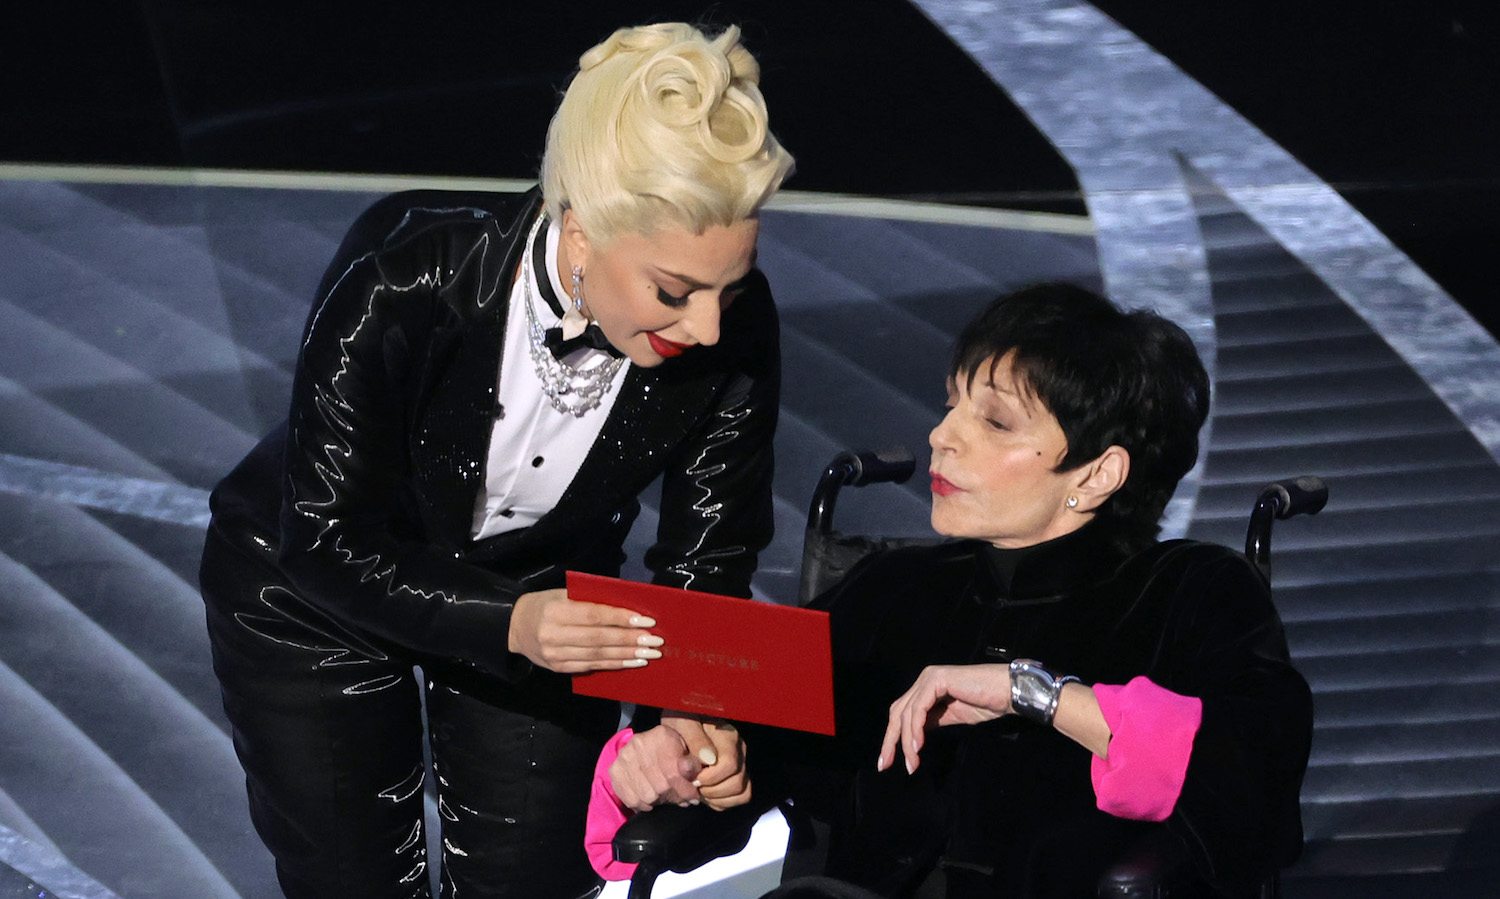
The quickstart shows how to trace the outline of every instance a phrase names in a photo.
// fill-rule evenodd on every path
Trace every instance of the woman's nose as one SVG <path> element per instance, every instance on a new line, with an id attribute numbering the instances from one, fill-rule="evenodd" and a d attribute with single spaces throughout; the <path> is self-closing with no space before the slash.
<path id="1" fill-rule="evenodd" d="M 716 345 L 720 338 L 720 327 L 722 311 L 719 296 L 695 296 L 691 299 L 684 316 L 683 323 L 685 331 L 698 344 L 706 346 Z"/>
<path id="2" fill-rule="evenodd" d="M 950 424 L 953 410 L 949 409 L 931 431 L 929 435 L 929 444 L 934 454 L 954 449 L 954 438 Z"/>

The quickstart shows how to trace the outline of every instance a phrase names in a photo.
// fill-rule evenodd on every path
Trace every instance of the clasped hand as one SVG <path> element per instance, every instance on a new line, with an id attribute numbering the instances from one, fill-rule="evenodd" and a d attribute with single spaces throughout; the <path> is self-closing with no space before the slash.
<path id="1" fill-rule="evenodd" d="M 702 803 L 718 811 L 746 803 L 751 799 L 751 783 L 745 768 L 746 746 L 732 722 L 705 720 L 682 713 L 664 712 L 661 725 L 632 737 L 623 747 L 608 772 L 614 792 L 623 806 L 641 812 L 663 803 L 686 805 Z"/>
<path id="2" fill-rule="evenodd" d="M 667 711 L 661 725 L 628 740 L 609 771 L 617 798 L 628 807 L 642 812 L 660 803 L 695 804 L 701 802 L 719 810 L 749 802 L 752 787 L 745 769 L 745 745 L 733 723 Z M 662 639 L 646 630 L 656 625 L 654 619 L 611 606 L 570 600 L 564 588 L 522 594 L 512 610 L 507 648 L 550 670 L 566 674 L 640 667 L 661 656 Z"/>

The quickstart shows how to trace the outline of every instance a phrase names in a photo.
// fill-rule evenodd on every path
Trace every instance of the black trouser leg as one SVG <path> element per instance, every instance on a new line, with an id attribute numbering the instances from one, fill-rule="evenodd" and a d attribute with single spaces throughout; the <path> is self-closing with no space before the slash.
<path id="1" fill-rule="evenodd" d="M 566 680 L 539 673 L 528 680 L 524 693 L 469 678 L 452 679 L 436 673 L 429 681 L 428 710 L 443 832 L 444 893 L 453 885 L 455 897 L 523 897 L 539 899 L 570 899 L 589 894 L 598 882 L 583 850 L 584 826 L 592 772 L 601 747 L 618 725 L 618 705 L 567 695 Z"/>
<path id="2" fill-rule="evenodd" d="M 288 897 L 380 899 L 429 896 L 422 818 L 421 728 L 418 689 L 410 664 L 353 649 L 324 629 L 314 629 L 295 596 L 210 536 L 202 576 L 215 669 L 220 681 L 237 752 L 245 769 L 253 824 L 275 858 L 279 880 Z"/>

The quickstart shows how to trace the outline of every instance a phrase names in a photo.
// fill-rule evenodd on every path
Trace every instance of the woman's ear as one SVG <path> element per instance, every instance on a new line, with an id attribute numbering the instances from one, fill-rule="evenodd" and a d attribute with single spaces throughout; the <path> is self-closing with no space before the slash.
<path id="1" fill-rule="evenodd" d="M 587 271 L 592 246 L 582 227 L 576 214 L 570 208 L 564 210 L 562 215 L 560 240 L 567 267 L 577 266 Z"/>
<path id="2" fill-rule="evenodd" d="M 1078 512 L 1094 512 L 1112 495 L 1122 487 L 1128 478 L 1130 467 L 1129 452 L 1117 445 L 1111 445 L 1099 456 L 1082 468 L 1083 478 L 1074 490 L 1080 502 L 1073 509 Z"/>

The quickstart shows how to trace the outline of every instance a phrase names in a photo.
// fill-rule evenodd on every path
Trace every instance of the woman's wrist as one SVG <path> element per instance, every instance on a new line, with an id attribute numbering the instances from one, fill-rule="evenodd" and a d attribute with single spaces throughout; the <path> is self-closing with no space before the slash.
<path id="1" fill-rule="evenodd" d="M 526 613 L 530 604 L 529 599 L 534 596 L 530 593 L 524 593 L 517 597 L 512 607 L 508 621 L 506 646 L 508 651 L 514 654 L 524 654 L 522 641 L 518 640 L 518 626 L 523 627 Z"/>
<path id="2" fill-rule="evenodd" d="M 1098 758 L 1106 758 L 1112 737 L 1112 731 L 1100 709 L 1098 700 L 1092 688 L 1079 681 L 1067 683 L 1063 688 L 1053 726 L 1057 731 L 1085 748 Z"/>
<path id="3" fill-rule="evenodd" d="M 1049 671 L 1038 662 L 1030 659 L 1017 659 L 1009 663 L 1010 695 L 1010 711 L 1024 718 L 1046 726 L 1052 726 L 1063 688 L 1070 683 L 1078 682 L 1078 678 L 1071 676 L 1058 676 Z"/>

